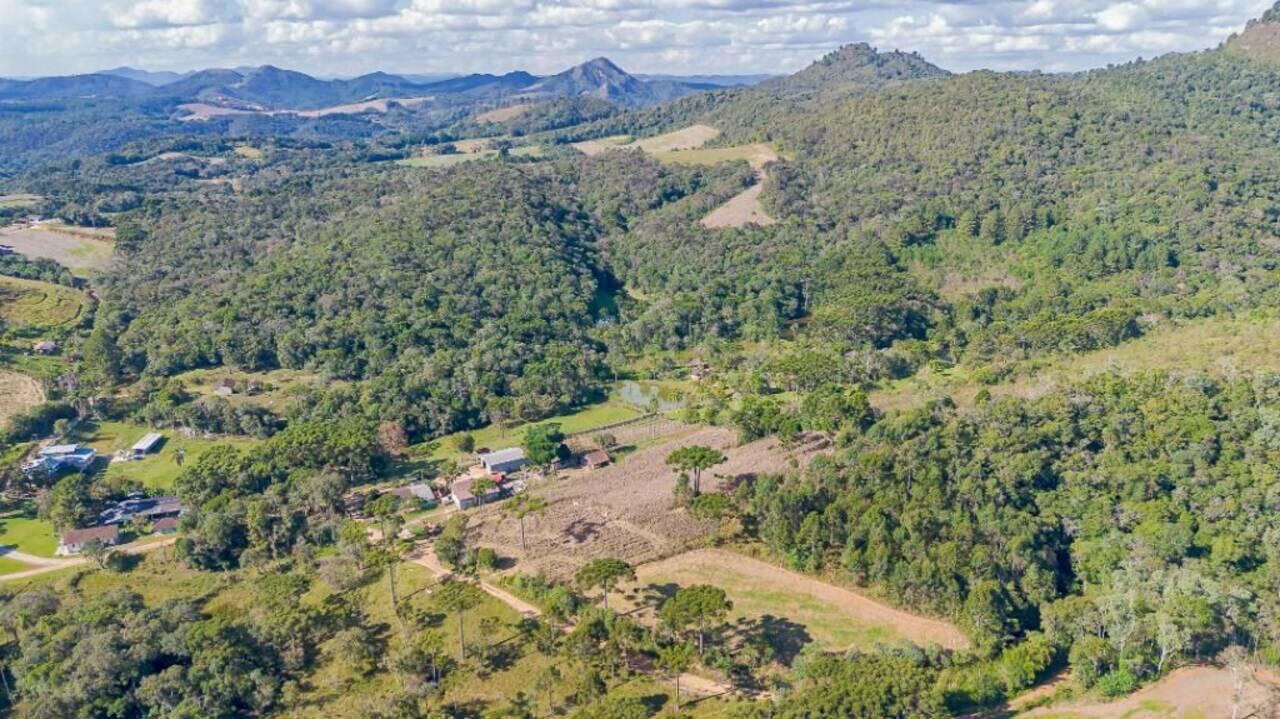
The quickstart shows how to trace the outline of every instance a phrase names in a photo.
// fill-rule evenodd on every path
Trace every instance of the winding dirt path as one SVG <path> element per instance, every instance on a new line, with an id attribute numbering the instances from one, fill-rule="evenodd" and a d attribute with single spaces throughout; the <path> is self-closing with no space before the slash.
<path id="1" fill-rule="evenodd" d="M 479 586 L 484 592 L 505 603 L 521 615 L 527 617 L 542 616 L 542 611 L 537 607 L 500 588 L 483 581 L 479 581 Z M 449 578 L 453 573 L 441 564 L 431 551 L 426 551 L 418 554 L 411 559 L 412 562 L 427 569 L 439 579 Z"/>

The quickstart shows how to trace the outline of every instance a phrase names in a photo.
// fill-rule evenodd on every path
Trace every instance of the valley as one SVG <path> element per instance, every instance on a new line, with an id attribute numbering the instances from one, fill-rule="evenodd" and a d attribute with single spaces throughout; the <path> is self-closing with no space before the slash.
<path id="1" fill-rule="evenodd" d="M 0 710 L 5 716 L 475 718 L 1171 717 L 1270 716 L 1280 696 L 1280 505 L 1275 468 L 1280 460 L 1280 142 L 1279 5 L 1219 46 L 1076 73 L 948 71 L 915 53 L 844 44 L 792 74 L 739 80 L 630 74 L 603 56 L 549 74 L 316 75 L 269 65 L 166 73 L 127 70 L 0 81 L 0 626 Z"/>

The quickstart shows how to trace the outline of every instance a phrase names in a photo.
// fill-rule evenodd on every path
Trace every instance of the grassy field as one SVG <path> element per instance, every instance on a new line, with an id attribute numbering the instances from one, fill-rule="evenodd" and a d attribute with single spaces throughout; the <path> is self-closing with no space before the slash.
<path id="1" fill-rule="evenodd" d="M 317 374 L 298 370 L 281 369 L 262 372 L 247 372 L 224 368 L 194 370 L 175 375 L 176 379 L 181 381 L 188 392 L 202 396 L 213 396 L 213 383 L 219 379 L 228 378 L 233 380 L 239 385 L 255 380 L 263 384 L 261 393 L 251 395 L 240 391 L 225 398 L 231 405 L 241 404 L 259 406 L 279 413 L 286 410 L 291 401 L 292 392 L 300 386 L 324 384 L 324 380 Z M 330 381 L 330 385 L 340 383 Z"/>
<path id="2" fill-rule="evenodd" d="M 149 489 L 169 491 L 181 470 L 176 461 L 177 452 L 181 449 L 185 452 L 185 463 L 195 462 L 201 454 L 216 446 L 227 444 L 243 448 L 251 446 L 258 440 L 237 437 L 199 438 L 186 438 L 173 431 L 164 430 L 165 441 L 159 450 L 141 460 L 109 463 L 106 470 L 108 478 L 125 477 L 137 481 Z M 145 434 L 154 430 L 143 426 L 117 422 L 89 423 L 79 426 L 68 440 L 87 444 L 108 458 L 118 450 L 128 449 Z"/>
<path id="3" fill-rule="evenodd" d="M 0 195 L 0 208 L 5 209 L 29 207 L 36 205 L 43 201 L 43 197 L 37 195 L 25 193 L 17 193 L 13 194 Z"/>
<path id="4" fill-rule="evenodd" d="M 31 515 L 20 512 L 11 512 L 0 517 L 0 545 L 16 547 L 19 551 L 42 557 L 54 557 L 57 546 L 57 537 L 52 525 Z M 29 567 L 19 562 L 15 562 L 20 570 Z M 0 573 L 10 573 L 1 570 Z"/>
<path id="5" fill-rule="evenodd" d="M 976 381 L 971 368 L 957 367 L 939 371 L 927 368 L 913 377 L 895 382 L 871 394 L 872 405 L 884 410 L 917 406 L 933 398 L 950 395 L 959 404 L 971 404 L 978 391 L 985 387 L 996 397 L 1006 396 L 1033 398 L 1093 375 L 1108 372 L 1125 374 L 1158 369 L 1226 376 L 1260 370 L 1280 371 L 1280 315 L 1260 311 L 1249 316 L 1212 318 L 1158 327 L 1145 336 L 1117 347 L 1074 355 L 1053 356 L 1026 362 L 1013 367 L 1010 378 L 989 386 Z"/>
<path id="6" fill-rule="evenodd" d="M 475 460 L 470 454 L 458 451 L 455 442 L 460 435 L 469 434 L 473 437 L 477 448 L 487 447 L 492 450 L 519 445 L 524 431 L 524 426 L 516 426 L 503 429 L 496 426 L 491 426 L 469 432 L 460 432 L 419 446 L 420 450 L 426 450 L 430 460 L 455 460 L 467 465 Z M 603 403 L 591 406 L 568 414 L 542 420 L 532 424 L 559 423 L 563 432 L 567 434 L 575 434 L 631 420 L 644 414 L 639 410 L 615 397 Z"/>
<path id="7" fill-rule="evenodd" d="M 496 158 L 499 154 L 498 150 L 487 149 L 476 152 L 441 155 L 424 155 L 396 161 L 400 165 L 412 167 L 432 168 L 447 167 L 475 160 L 483 160 Z M 541 146 L 531 145 L 514 148 L 510 151 L 511 155 L 519 157 L 540 157 L 543 153 Z"/>
<path id="8" fill-rule="evenodd" d="M 745 161 L 757 169 L 768 163 L 778 159 L 778 155 L 770 146 L 762 144 L 754 144 L 719 148 L 678 150 L 654 153 L 654 157 L 661 162 L 669 164 L 702 165 L 711 165 L 734 161 Z"/>
<path id="9" fill-rule="evenodd" d="M 637 608 L 641 616 L 651 613 L 660 602 L 679 588 L 705 583 L 725 589 L 734 606 L 730 616 L 734 631 L 762 628 L 773 636 L 783 655 L 793 653 L 812 641 L 829 651 L 870 650 L 878 646 L 935 642 L 945 646 L 964 646 L 967 642 L 962 633 L 946 623 L 905 613 L 817 579 L 789 572 L 752 558 L 723 551 L 696 551 L 637 567 L 638 585 L 619 594 L 626 606 Z"/>
<path id="10" fill-rule="evenodd" d="M 0 316 L 7 322 L 34 328 L 56 328 L 79 323 L 88 311 L 88 300 L 83 293 L 71 288 L 50 283 L 5 276 L 0 276 Z"/>
<path id="11" fill-rule="evenodd" d="M 264 151 L 255 147 L 247 145 L 237 145 L 234 149 L 234 153 L 239 156 L 248 159 L 262 159 L 265 155 Z"/>

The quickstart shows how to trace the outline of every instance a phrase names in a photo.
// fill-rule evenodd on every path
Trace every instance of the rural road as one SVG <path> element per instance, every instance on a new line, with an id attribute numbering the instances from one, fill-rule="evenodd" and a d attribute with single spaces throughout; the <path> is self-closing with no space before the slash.
<path id="1" fill-rule="evenodd" d="M 92 561 L 87 558 L 52 559 L 36 557 L 15 551 L 8 551 L 0 555 L 37 565 L 31 569 L 0 576 L 0 582 L 18 580 L 73 567 L 82 566 Z M 123 545 L 117 549 L 129 554 L 141 554 L 172 545 L 176 542 L 176 536 L 155 543 Z"/>
<path id="2" fill-rule="evenodd" d="M 519 598 L 508 592 L 481 580 L 478 585 L 483 591 L 508 605 L 523 617 L 541 616 L 542 612 L 539 608 Z M 441 564 L 437 558 L 429 551 L 413 557 L 412 561 L 428 570 L 438 578 L 442 579 L 454 574 Z"/>

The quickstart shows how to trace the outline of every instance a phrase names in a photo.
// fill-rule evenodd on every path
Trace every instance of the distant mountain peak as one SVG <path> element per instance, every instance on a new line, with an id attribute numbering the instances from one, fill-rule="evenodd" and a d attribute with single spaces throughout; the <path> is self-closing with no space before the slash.
<path id="1" fill-rule="evenodd" d="M 821 94 L 858 92 L 896 83 L 950 76 L 949 72 L 929 62 L 917 53 L 907 53 L 899 51 L 881 52 L 865 42 L 845 45 L 827 54 L 806 68 L 790 76 L 775 78 L 760 84 L 758 88 L 782 96 L 801 97 Z"/>

